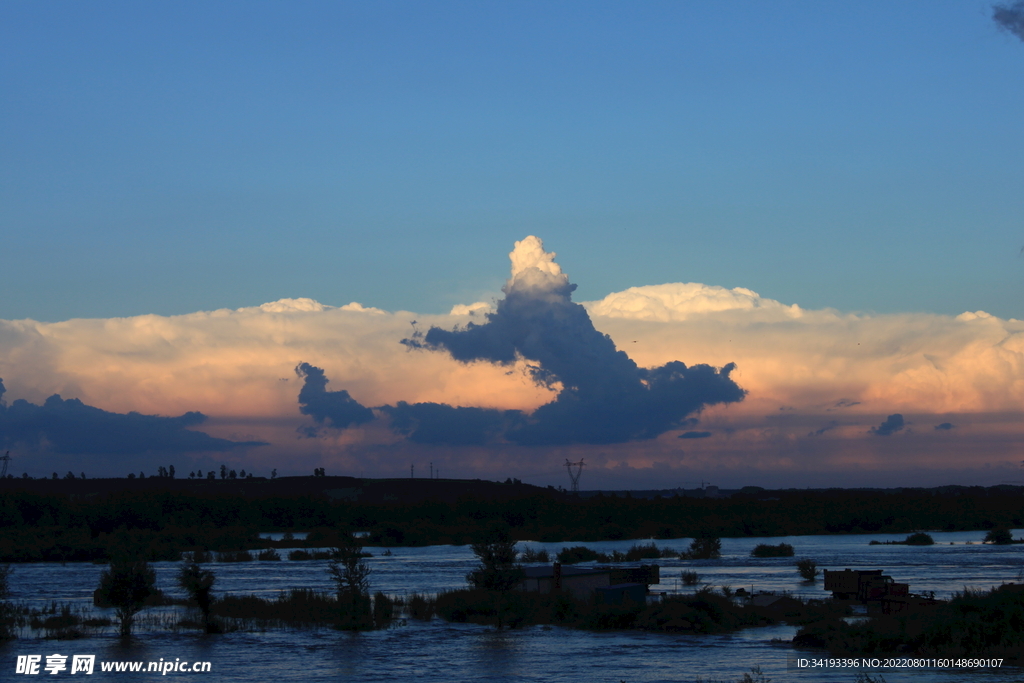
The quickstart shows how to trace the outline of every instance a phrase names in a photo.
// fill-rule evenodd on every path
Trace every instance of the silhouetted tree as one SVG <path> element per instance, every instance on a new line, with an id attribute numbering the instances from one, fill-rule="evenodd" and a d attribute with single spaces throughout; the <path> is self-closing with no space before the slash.
<path id="1" fill-rule="evenodd" d="M 214 471 L 210 470 L 212 471 L 208 471 L 207 476 L 207 480 L 215 480 L 216 478 Z"/>
<path id="2" fill-rule="evenodd" d="M 227 466 L 222 464 L 220 467 L 220 477 L 222 480 L 227 478 Z"/>
<path id="3" fill-rule="evenodd" d="M 272 479 L 276 479 L 277 473 L 277 472 L 276 468 L 272 470 L 271 477 Z"/>
<path id="4" fill-rule="evenodd" d="M 685 554 L 686 559 L 716 559 L 720 557 L 721 553 L 721 539 L 715 536 L 702 533 L 692 540 L 688 550 Z"/>
<path id="5" fill-rule="evenodd" d="M 984 541 L 990 543 L 998 545 L 1008 545 L 1013 543 L 1012 533 L 1007 529 L 998 527 L 989 531 L 985 536 Z"/>
<path id="6" fill-rule="evenodd" d="M 361 546 L 353 541 L 333 551 L 335 558 L 328 563 L 328 574 L 335 584 L 338 596 L 340 614 L 339 628 L 353 630 L 367 628 L 372 625 L 371 605 L 369 595 L 369 577 L 372 569 L 363 561 Z"/>
<path id="7" fill-rule="evenodd" d="M 98 594 L 101 599 L 115 608 L 120 624 L 120 636 L 125 637 L 130 636 L 135 615 L 142 610 L 145 602 L 155 591 L 155 573 L 145 561 L 114 560 L 101 576 Z"/>
<path id="8" fill-rule="evenodd" d="M 220 631 L 211 620 L 210 613 L 213 600 L 211 591 L 215 581 L 215 577 L 212 571 L 201 568 L 195 561 L 181 567 L 176 578 L 178 584 L 198 606 L 202 614 L 204 629 L 208 634 Z"/>
<path id="9" fill-rule="evenodd" d="M 508 593 L 523 579 L 524 573 L 521 565 L 517 562 L 518 556 L 515 543 L 507 526 L 493 526 L 470 548 L 480 562 L 476 569 L 467 575 L 467 580 L 473 587 L 485 590 L 491 594 L 494 602 L 498 628 L 502 628 Z"/>

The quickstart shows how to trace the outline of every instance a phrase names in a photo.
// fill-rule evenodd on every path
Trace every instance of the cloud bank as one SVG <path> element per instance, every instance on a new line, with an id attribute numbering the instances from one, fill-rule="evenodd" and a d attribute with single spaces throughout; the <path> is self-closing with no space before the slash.
<path id="1" fill-rule="evenodd" d="M 324 465 L 330 471 L 383 476 L 407 473 L 410 462 L 430 459 L 452 476 L 517 477 L 562 484 L 564 458 L 587 457 L 587 480 L 698 481 L 712 474 L 719 482 L 752 471 L 790 485 L 818 472 L 822 483 L 847 484 L 850 472 L 939 472 L 969 467 L 980 473 L 1019 461 L 1019 443 L 1024 434 L 1024 322 L 975 311 L 952 317 L 924 313 L 885 315 L 807 309 L 771 300 L 750 290 L 691 283 L 638 286 L 594 302 L 572 303 L 570 282 L 539 244 L 513 252 L 519 260 L 499 305 L 467 303 L 444 315 L 385 311 L 353 303 L 338 308 L 300 297 L 251 307 L 188 314 L 42 323 L 30 320 L 0 321 L 0 371 L 9 393 L 43 410 L 50 395 L 71 396 L 108 414 L 181 415 L 197 412 L 210 416 L 201 426 L 210 439 L 271 444 L 257 449 L 229 448 L 216 457 L 261 472 L 305 472 Z M 677 360 L 706 362 L 713 387 L 745 390 L 744 400 L 705 404 L 697 365 L 675 366 Z M 901 431 L 883 439 L 870 432 L 896 413 L 908 423 L 941 427 Z M 666 395 L 664 413 L 642 414 L 658 391 Z M 596 425 L 588 408 L 613 416 L 609 425 Z M 49 448 L 50 437 L 39 437 L 39 449 Z M 704 404 L 696 419 L 686 410 Z"/>
<path id="2" fill-rule="evenodd" d="M 89 406 L 77 399 L 63 399 L 55 393 L 40 406 L 18 398 L 8 407 L 2 399 L 7 390 L 0 378 L 0 448 L 16 448 L 41 449 L 61 454 L 95 455 L 99 454 L 138 455 L 147 453 L 222 452 L 245 447 L 267 445 L 264 441 L 238 442 L 212 437 L 207 434 L 189 429 L 206 421 L 206 416 L 198 412 L 189 412 L 177 417 L 163 417 L 136 413 L 120 414 Z"/>

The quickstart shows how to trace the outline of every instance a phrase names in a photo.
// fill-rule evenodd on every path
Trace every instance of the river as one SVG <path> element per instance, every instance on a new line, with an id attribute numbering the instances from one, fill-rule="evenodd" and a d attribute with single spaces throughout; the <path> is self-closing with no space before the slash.
<path id="1" fill-rule="evenodd" d="M 786 643 L 797 630 L 785 624 L 714 636 L 689 636 L 635 632 L 592 632 L 543 626 L 501 631 L 481 625 L 409 621 L 385 630 L 348 634 L 328 629 L 291 629 L 211 635 L 171 631 L 165 626 L 177 618 L 176 608 L 159 608 L 142 615 L 136 637 L 124 645 L 110 627 L 92 637 L 75 640 L 44 640 L 24 631 L 23 637 L 0 647 L 0 680 L 14 680 L 18 656 L 37 655 L 68 654 L 67 668 L 55 676 L 70 676 L 71 654 L 93 654 L 97 658 L 92 680 L 153 680 L 159 673 L 101 672 L 100 662 L 122 661 L 210 662 L 210 672 L 168 672 L 170 678 L 210 681 L 376 681 L 414 680 L 432 683 L 459 681 L 625 681 L 629 683 L 735 681 L 757 665 L 772 681 L 854 681 L 854 671 L 799 669 L 794 660 L 816 654 L 791 649 Z M 869 545 L 869 540 L 901 540 L 906 536 L 885 534 L 722 539 L 722 559 L 695 561 L 660 559 L 662 582 L 651 591 L 677 592 L 682 569 L 699 572 L 702 584 L 825 597 L 821 581 L 811 584 L 801 581 L 793 562 L 804 557 L 814 559 L 821 568 L 881 569 L 916 592 L 934 591 L 940 599 L 965 588 L 985 589 L 1024 577 L 1024 546 L 981 545 L 984 532 L 930 532 L 936 542 L 933 546 Z M 468 546 L 433 546 L 418 548 L 370 548 L 371 590 L 396 595 L 463 587 L 475 560 Z M 10 578 L 13 602 L 35 606 L 64 601 L 109 617 L 113 611 L 93 608 L 91 598 L 104 566 L 79 563 L 64 564 L 15 564 Z M 214 592 L 270 596 L 292 588 L 332 589 L 323 561 L 284 561 L 274 562 L 209 563 L 217 578 Z M 1005 668 L 973 671 L 932 669 L 876 670 L 888 681 L 950 682 L 954 681 L 1005 682 L 1024 680 L 1024 670 Z M 606 552 L 627 550 L 635 541 L 519 544 L 554 554 L 564 546 L 583 545 Z M 796 557 L 755 559 L 749 555 L 755 544 L 793 544 Z M 181 595 L 173 580 L 180 563 L 156 562 L 157 586 L 172 595 Z M 658 545 L 684 551 L 690 539 L 657 541 Z"/>

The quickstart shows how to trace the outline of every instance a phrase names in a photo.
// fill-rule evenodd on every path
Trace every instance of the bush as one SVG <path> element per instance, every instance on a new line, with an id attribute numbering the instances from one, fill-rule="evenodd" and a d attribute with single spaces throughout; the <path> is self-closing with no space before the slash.
<path id="1" fill-rule="evenodd" d="M 213 561 L 213 556 L 211 552 L 207 550 L 197 550 L 190 552 L 182 553 L 182 560 L 187 563 L 208 563 Z"/>
<path id="2" fill-rule="evenodd" d="M 265 561 L 281 561 L 281 556 L 275 549 L 271 548 L 269 549 L 263 550 L 258 553 L 258 560 Z"/>
<path id="3" fill-rule="evenodd" d="M 373 597 L 373 615 L 375 625 L 379 628 L 387 625 L 393 619 L 394 605 L 394 601 L 392 600 L 382 592 L 378 590 Z"/>
<path id="4" fill-rule="evenodd" d="M 550 561 L 549 552 L 545 549 L 535 550 L 530 547 L 526 547 L 519 555 L 521 561 L 525 563 L 546 563 Z"/>
<path id="5" fill-rule="evenodd" d="M 816 562 L 811 559 L 801 559 L 796 564 L 800 576 L 807 581 L 814 581 L 820 572 L 817 568 Z"/>
<path id="6" fill-rule="evenodd" d="M 689 586 L 693 586 L 699 584 L 700 577 L 698 573 L 694 571 L 682 571 L 681 578 L 683 585 Z"/>
<path id="7" fill-rule="evenodd" d="M 419 620 L 430 621 L 435 612 L 437 602 L 417 593 L 413 593 L 408 600 L 408 612 L 410 617 Z"/>
<path id="8" fill-rule="evenodd" d="M 777 544 L 779 545 L 759 544 L 753 549 L 751 555 L 758 558 L 781 557 L 790 557 L 794 555 L 794 549 L 792 545 L 784 543 Z"/>
<path id="9" fill-rule="evenodd" d="M 720 538 L 711 536 L 701 536 L 693 539 L 687 552 L 680 555 L 684 559 L 718 559 L 721 555 L 721 542 Z"/>
<path id="10" fill-rule="evenodd" d="M 557 555 L 557 561 L 563 564 L 573 564 L 592 561 L 600 561 L 605 556 L 585 546 L 576 546 L 569 548 L 563 548 Z"/>
<path id="11" fill-rule="evenodd" d="M 904 544 L 909 545 L 921 546 L 932 545 L 934 544 L 934 540 L 929 534 L 922 532 L 916 532 L 906 537 Z"/>
<path id="12" fill-rule="evenodd" d="M 632 545 L 625 555 L 626 562 L 633 562 L 645 559 L 658 559 L 662 557 L 662 552 L 654 542 L 644 545 Z"/>
<path id="13" fill-rule="evenodd" d="M 999 545 L 1008 545 L 1013 543 L 1013 539 L 1010 531 L 1005 528 L 994 528 L 987 533 L 984 539 L 984 542 Z"/>
<path id="14" fill-rule="evenodd" d="M 251 561 L 253 558 L 249 552 L 243 550 L 239 551 L 217 552 L 215 555 L 216 561 L 221 563 L 242 562 Z"/>

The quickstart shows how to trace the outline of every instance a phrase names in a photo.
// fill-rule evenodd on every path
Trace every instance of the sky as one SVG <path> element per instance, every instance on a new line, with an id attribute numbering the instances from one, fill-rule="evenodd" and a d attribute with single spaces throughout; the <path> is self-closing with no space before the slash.
<path id="1" fill-rule="evenodd" d="M 402 476 L 415 472 L 568 485 L 563 461 L 586 459 L 582 488 L 909 485 L 1024 483 L 1024 335 L 1024 160 L 1024 2 L 536 3 L 0 3 L 0 422 L 0 447 L 11 448 L 13 472 L 119 475 L 175 463 L 178 473 L 227 465 L 255 472 Z"/>

